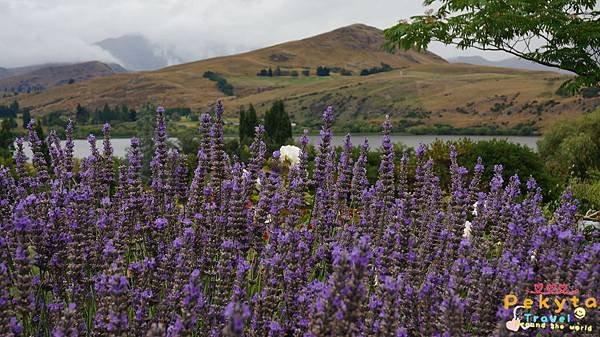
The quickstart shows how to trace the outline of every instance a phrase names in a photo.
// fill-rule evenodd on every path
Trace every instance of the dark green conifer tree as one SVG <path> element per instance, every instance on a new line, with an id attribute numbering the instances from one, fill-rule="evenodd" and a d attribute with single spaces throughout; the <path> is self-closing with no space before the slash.
<path id="1" fill-rule="evenodd" d="M 22 124 L 23 128 L 26 128 L 29 123 L 31 120 L 31 116 L 30 112 L 28 108 L 23 109 L 22 118 L 23 123 Z"/>
<path id="2" fill-rule="evenodd" d="M 289 116 L 285 110 L 284 104 L 282 100 L 279 100 L 274 102 L 272 106 L 265 114 L 265 119 L 264 123 L 265 127 L 265 132 L 269 142 L 271 149 L 277 149 L 281 146 L 289 142 L 292 138 L 292 131 L 291 122 Z"/>
<path id="3" fill-rule="evenodd" d="M 255 108 L 251 103 L 247 110 L 242 107 L 240 111 L 240 123 L 239 136 L 240 144 L 250 144 L 254 138 L 255 128 L 259 123 Z"/>
<path id="4" fill-rule="evenodd" d="M 15 139 L 15 135 L 12 131 L 10 119 L 3 119 L 0 124 L 0 158 L 10 158 L 12 154 L 13 147 L 13 143 Z"/>

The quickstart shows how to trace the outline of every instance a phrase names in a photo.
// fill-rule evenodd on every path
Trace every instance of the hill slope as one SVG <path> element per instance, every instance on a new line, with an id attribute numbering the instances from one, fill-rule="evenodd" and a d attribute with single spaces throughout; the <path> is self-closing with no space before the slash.
<path id="1" fill-rule="evenodd" d="M 9 70 L 5 68 L 0 67 L 0 79 L 11 76 L 11 74 Z"/>
<path id="2" fill-rule="evenodd" d="M 363 68 L 377 66 L 384 62 L 395 68 L 406 67 L 419 64 L 447 63 L 446 61 L 431 53 L 418 53 L 413 51 L 390 54 L 380 49 L 383 38 L 381 30 L 363 25 L 352 25 L 310 38 L 289 42 L 250 52 L 231 56 L 214 58 L 165 68 L 157 71 L 119 74 L 106 78 L 98 78 L 68 87 L 56 88 L 30 96 L 22 96 L 23 103 L 40 112 L 74 108 L 77 103 L 101 107 L 104 103 L 138 105 L 147 100 L 161 101 L 169 105 L 183 105 L 197 108 L 205 106 L 223 94 L 215 88 L 215 83 L 203 78 L 203 73 L 208 70 L 215 71 L 227 77 L 249 77 L 253 80 L 257 79 L 255 75 L 262 68 L 267 67 L 288 69 L 295 68 L 300 69 L 311 68 L 311 78 L 304 78 L 299 82 L 310 82 L 315 79 L 315 68 L 321 65 L 346 68 L 357 73 Z M 260 83 L 237 83 L 236 96 L 243 96 L 273 89 L 273 77 Z"/>
<path id="3" fill-rule="evenodd" d="M 124 104 L 135 108 L 148 101 L 171 107 L 189 107 L 197 111 L 207 111 L 217 98 L 224 98 L 229 117 L 235 117 L 237 107 L 253 103 L 261 114 L 275 99 L 284 99 L 293 121 L 300 127 L 317 125 L 322 111 L 327 104 L 336 106 L 337 127 L 363 131 L 374 130 L 387 113 L 394 121 L 409 131 L 420 132 L 435 132 L 449 125 L 456 128 L 481 127 L 504 130 L 526 127 L 543 129 L 559 118 L 574 116 L 600 105 L 600 98 L 565 98 L 555 95 L 556 89 L 568 76 L 559 74 L 449 63 L 434 54 L 411 51 L 392 54 L 383 52 L 380 47 L 384 39 L 379 29 L 363 25 L 352 25 L 306 39 L 289 42 L 241 54 L 204 60 L 165 68 L 158 71 L 118 74 L 53 88 L 42 92 L 19 96 L 19 104 L 33 108 L 36 114 L 60 110 L 72 114 L 77 104 L 95 108 L 107 104 L 111 105 Z M 221 74 L 234 88 L 235 96 L 226 97 L 217 88 L 216 83 L 203 77 L 203 73 L 208 70 Z M 259 77 L 255 74 L 260 70 L 268 67 L 285 71 L 310 69 L 310 76 Z M 315 68 L 321 65 L 353 71 L 354 76 L 342 76 L 336 73 L 326 77 L 315 76 Z M 361 69 L 377 66 L 384 62 L 395 70 L 366 76 L 357 76 Z"/>
<path id="4" fill-rule="evenodd" d="M 358 74 L 362 69 L 375 66 L 385 63 L 395 68 L 400 68 L 420 64 L 427 64 L 448 63 L 443 59 L 432 53 L 420 53 L 415 51 L 399 52 L 392 54 L 383 51 L 381 47 L 384 41 L 382 31 L 376 28 L 360 24 L 356 24 L 340 28 L 333 31 L 297 41 L 293 41 L 245 53 L 230 56 L 214 58 L 175 66 L 164 69 L 163 72 L 203 70 L 207 68 L 224 74 L 237 75 L 254 75 L 262 68 L 279 66 L 283 69 L 298 69 L 309 68 L 314 69 L 319 66 L 337 67 L 345 68 Z"/>
<path id="5" fill-rule="evenodd" d="M 108 64 L 95 61 L 73 64 L 47 65 L 43 65 L 11 69 L 7 69 L 8 76 L 0 79 L 0 92 L 9 93 L 26 93 L 42 91 L 55 86 L 66 84 L 70 82 L 78 82 L 88 80 L 92 78 L 109 76 L 117 73 L 126 72 L 126 70 L 120 66 L 115 64 Z"/>
<path id="6" fill-rule="evenodd" d="M 542 71 L 555 72 L 565 74 L 570 74 L 570 72 L 556 68 L 546 66 L 530 61 L 514 57 L 509 58 L 496 61 L 491 61 L 479 56 L 464 56 L 447 59 L 451 63 L 460 63 L 485 66 L 501 67 L 508 68 L 529 70 L 536 71 Z"/>
<path id="7" fill-rule="evenodd" d="M 10 68 L 0 68 L 0 79 L 15 76 L 26 74 L 37 70 L 43 68 L 57 66 L 67 65 L 67 63 L 46 63 L 42 64 L 39 64 L 27 66 L 18 67 Z"/>

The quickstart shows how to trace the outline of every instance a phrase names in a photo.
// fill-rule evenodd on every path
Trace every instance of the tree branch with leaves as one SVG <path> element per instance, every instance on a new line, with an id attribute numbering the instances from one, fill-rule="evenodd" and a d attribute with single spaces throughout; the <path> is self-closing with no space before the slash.
<path id="1" fill-rule="evenodd" d="M 424 15 L 414 16 L 409 20 L 402 20 L 394 26 L 385 30 L 386 48 L 392 52 L 395 48 L 424 50 L 430 43 L 436 41 L 448 45 L 453 45 L 461 49 L 472 48 L 487 51 L 502 51 L 526 60 L 550 67 L 566 70 L 578 75 L 564 83 L 559 90 L 563 92 L 574 93 L 585 87 L 600 87 L 600 14 L 596 0 L 428 0 L 424 0 L 424 6 L 434 6 L 438 10 L 429 10 Z"/>

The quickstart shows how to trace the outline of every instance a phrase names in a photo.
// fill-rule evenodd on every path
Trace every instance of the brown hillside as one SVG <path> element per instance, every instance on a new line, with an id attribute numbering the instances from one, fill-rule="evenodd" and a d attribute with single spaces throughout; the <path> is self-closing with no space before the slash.
<path id="1" fill-rule="evenodd" d="M 318 125 L 322 110 L 328 103 L 336 107 L 337 126 L 365 130 L 364 126 L 373 125 L 380 122 L 387 113 L 394 121 L 407 127 L 423 127 L 443 124 L 458 127 L 491 127 L 497 129 L 510 129 L 526 124 L 542 131 L 559 118 L 576 116 L 600 106 L 600 98 L 564 98 L 555 94 L 557 87 L 570 77 L 554 73 L 457 64 L 449 64 L 435 54 L 411 51 L 389 54 L 379 49 L 384 37 L 379 29 L 362 25 L 352 25 L 306 39 L 289 42 L 241 54 L 204 60 L 170 67 L 151 72 L 123 73 L 55 87 L 45 91 L 17 96 L 21 105 L 33 108 L 34 115 L 60 110 L 72 115 L 77 103 L 94 109 L 105 104 L 137 107 L 148 101 L 170 107 L 189 107 L 197 111 L 207 111 L 217 98 L 224 99 L 229 117 L 235 117 L 237 107 L 253 103 L 261 115 L 274 100 L 283 99 L 292 119 L 301 127 Z M 262 68 L 277 68 L 289 70 L 311 69 L 310 76 L 257 77 L 256 73 Z M 203 73 L 208 70 L 221 74 L 234 88 L 235 96 L 226 97 L 217 88 L 216 83 L 202 77 Z M 344 68 L 353 71 L 353 76 L 332 75 L 327 77 L 316 77 L 315 68 L 320 65 Z M 361 69 L 379 65 L 383 62 L 393 66 L 393 71 L 364 76 L 357 76 Z M 0 104 L 11 101 L 14 97 L 7 97 Z"/>
<path id="2" fill-rule="evenodd" d="M 88 80 L 92 78 L 111 76 L 116 73 L 110 66 L 104 63 L 95 61 L 81 63 L 64 65 L 49 65 L 21 74 L 0 79 L 0 93 L 25 93 L 42 91 L 60 85 L 68 84 L 70 80 L 77 82 Z"/>
<path id="3" fill-rule="evenodd" d="M 362 69 L 380 65 L 383 61 L 395 68 L 400 68 L 420 64 L 429 64 L 448 63 L 443 59 L 432 53 L 421 53 L 414 51 L 401 51 L 391 54 L 382 50 L 383 38 L 383 32 L 379 29 L 361 24 L 355 24 L 312 37 L 296 41 L 289 42 L 237 55 L 216 58 L 165 68 L 160 72 L 185 71 L 200 71 L 207 68 L 224 74 L 239 75 L 253 75 L 262 68 L 279 66 L 283 69 L 289 68 L 294 69 L 310 68 L 314 70 L 317 66 L 340 67 L 359 73 Z"/>
<path id="4" fill-rule="evenodd" d="M 316 66 L 341 67 L 346 68 L 357 74 L 361 69 L 380 65 L 382 62 L 398 68 L 421 64 L 446 64 L 445 60 L 432 53 L 420 53 L 412 51 L 390 54 L 380 50 L 383 39 L 382 31 L 376 28 L 360 24 L 356 24 L 312 37 L 236 55 L 209 59 L 165 68 L 157 71 L 120 74 L 102 78 L 96 78 L 64 87 L 57 87 L 41 92 L 19 97 L 21 105 L 33 107 L 34 112 L 44 112 L 60 110 L 73 110 L 78 103 L 91 107 L 99 107 L 105 104 L 124 104 L 136 106 L 148 101 L 162 102 L 165 104 L 200 108 L 222 96 L 221 92 L 217 90 L 214 83 L 201 76 L 207 70 L 218 72 L 226 76 L 243 76 L 254 77 L 261 68 L 270 67 L 293 68 L 302 69 L 310 67 L 313 78 Z M 244 96 L 274 88 L 268 81 L 257 86 L 238 83 L 236 96 Z"/>

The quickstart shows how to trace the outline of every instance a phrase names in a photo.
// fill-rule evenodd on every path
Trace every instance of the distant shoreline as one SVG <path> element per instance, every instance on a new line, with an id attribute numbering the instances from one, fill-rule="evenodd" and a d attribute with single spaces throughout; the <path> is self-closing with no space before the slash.
<path id="1" fill-rule="evenodd" d="M 466 138 L 475 141 L 486 141 L 496 139 L 504 139 L 510 142 L 531 148 L 533 151 L 537 151 L 537 141 L 541 138 L 537 136 L 505 136 L 481 135 L 475 136 L 453 135 L 404 135 L 392 134 L 390 137 L 393 143 L 401 144 L 409 148 L 417 148 L 420 144 L 429 145 L 437 140 L 448 141 L 456 141 Z M 382 134 L 352 134 L 351 138 L 353 145 L 358 147 L 366 138 L 372 150 L 377 149 L 381 143 Z M 125 157 L 130 144 L 130 137 L 125 138 L 111 138 L 111 143 L 114 155 L 118 157 Z M 83 158 L 89 156 L 89 145 L 87 139 L 75 139 L 74 156 L 78 158 Z M 333 146 L 341 146 L 344 142 L 345 135 L 338 134 L 333 136 L 332 143 Z M 309 140 L 310 144 L 315 146 L 319 144 L 320 135 L 309 135 Z M 237 135 L 225 135 L 225 139 L 232 139 L 237 138 Z M 97 146 L 101 146 L 102 137 L 96 137 Z M 31 154 L 28 148 L 28 144 L 25 142 L 27 154 L 30 158 Z M 293 139 L 298 142 L 301 135 L 296 134 Z M 176 142 L 178 138 L 172 137 L 168 140 Z"/>
<path id="2" fill-rule="evenodd" d="M 438 134 L 423 134 L 401 133 L 391 133 L 390 137 L 457 137 L 461 138 L 480 137 L 503 138 L 508 137 L 525 137 L 538 139 L 542 137 L 542 134 L 529 135 L 511 134 Z M 334 137 L 345 137 L 346 134 L 350 134 L 353 140 L 354 139 L 367 136 L 369 137 L 378 136 L 382 136 L 382 133 L 357 133 L 347 132 L 345 133 L 334 133 Z M 130 136 L 125 135 L 116 137 L 111 137 L 111 140 L 120 139 L 130 139 L 138 136 L 134 134 Z M 238 138 L 238 134 L 232 133 L 225 133 L 223 138 L 227 139 Z M 313 132 L 309 132 L 308 137 L 320 137 L 320 133 L 317 131 Z M 293 133 L 293 138 L 296 139 L 302 136 L 304 133 Z M 87 138 L 78 137 L 73 139 L 80 141 L 87 141 Z M 96 137 L 101 136 L 101 134 L 94 134 Z M 169 137 L 172 139 L 178 139 L 178 137 Z"/>

